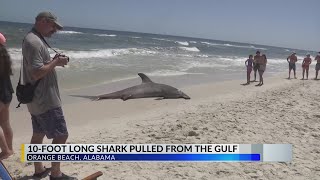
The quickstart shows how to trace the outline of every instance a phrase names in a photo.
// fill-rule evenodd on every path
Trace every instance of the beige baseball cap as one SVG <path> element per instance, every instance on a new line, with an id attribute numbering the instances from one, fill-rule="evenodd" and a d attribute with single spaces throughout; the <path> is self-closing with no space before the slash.
<path id="1" fill-rule="evenodd" d="M 40 20 L 42 18 L 47 18 L 49 20 L 53 21 L 56 25 L 59 30 L 63 29 L 63 26 L 58 22 L 58 18 L 53 14 L 50 12 L 44 11 L 46 12 L 41 12 L 36 16 L 36 20 Z"/>

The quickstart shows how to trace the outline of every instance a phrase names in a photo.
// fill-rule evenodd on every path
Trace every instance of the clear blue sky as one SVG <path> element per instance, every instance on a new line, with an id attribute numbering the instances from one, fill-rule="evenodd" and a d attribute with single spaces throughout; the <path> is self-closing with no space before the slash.
<path id="1" fill-rule="evenodd" d="M 33 23 L 35 17 L 40 11 L 49 10 L 56 14 L 62 24 L 66 26 L 85 27 L 113 30 L 129 31 L 175 35 L 241 42 L 269 45 L 301 49 L 319 51 L 320 49 L 320 0 L 1 0 L 0 13 L 0 20 L 18 22 Z"/>

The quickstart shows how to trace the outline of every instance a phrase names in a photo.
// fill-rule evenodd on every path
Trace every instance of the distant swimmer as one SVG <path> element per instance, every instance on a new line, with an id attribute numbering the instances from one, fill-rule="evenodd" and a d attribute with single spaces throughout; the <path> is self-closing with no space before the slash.
<path id="1" fill-rule="evenodd" d="M 262 86 L 264 83 L 263 79 L 263 75 L 266 69 L 267 59 L 266 55 L 264 54 L 262 54 L 262 55 L 259 61 L 258 60 L 259 68 L 258 70 L 259 74 L 259 84 L 255 86 Z"/>
<path id="2" fill-rule="evenodd" d="M 254 77 L 254 82 L 256 82 L 256 75 L 257 71 L 259 68 L 259 64 L 256 62 L 259 62 L 261 57 L 260 52 L 261 51 L 256 51 L 256 55 L 254 57 L 253 63 Z"/>
<path id="3" fill-rule="evenodd" d="M 294 52 L 289 56 L 287 57 L 287 61 L 289 64 L 289 75 L 288 79 L 290 79 L 291 71 L 292 69 L 294 72 L 294 76 L 295 80 L 297 78 L 296 75 L 296 67 L 297 57 L 295 52 Z"/>
<path id="4" fill-rule="evenodd" d="M 306 73 L 306 79 L 308 79 L 309 68 L 309 64 L 310 66 L 312 59 L 311 61 L 310 54 L 307 54 L 302 63 L 303 72 L 302 75 L 302 77 L 303 75 L 302 80 L 304 80 L 305 71 Z"/>
<path id="5" fill-rule="evenodd" d="M 317 80 L 319 69 L 320 71 L 320 52 L 318 52 L 318 54 L 315 58 L 315 59 L 317 62 L 316 67 L 315 65 L 316 75 L 315 80 Z"/>
<path id="6" fill-rule="evenodd" d="M 250 84 L 250 77 L 253 67 L 253 55 L 249 55 L 249 59 L 246 60 L 245 63 L 247 70 L 247 84 L 246 82 L 247 85 Z"/>

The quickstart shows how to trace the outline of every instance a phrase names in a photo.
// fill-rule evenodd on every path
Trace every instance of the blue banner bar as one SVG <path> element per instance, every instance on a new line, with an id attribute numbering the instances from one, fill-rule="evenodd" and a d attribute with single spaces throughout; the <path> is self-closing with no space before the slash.
<path id="1" fill-rule="evenodd" d="M 37 162 L 42 161 L 208 161 L 227 162 L 258 161 L 260 161 L 260 154 L 27 154 L 26 162 L 27 161 Z"/>

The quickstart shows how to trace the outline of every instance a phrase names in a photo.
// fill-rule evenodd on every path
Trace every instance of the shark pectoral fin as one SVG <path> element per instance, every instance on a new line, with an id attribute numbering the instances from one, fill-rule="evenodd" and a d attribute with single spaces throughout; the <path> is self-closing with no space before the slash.
<path id="1" fill-rule="evenodd" d="M 125 101 L 129 99 L 131 99 L 129 98 L 133 95 L 129 94 L 131 95 L 126 95 L 121 97 L 122 100 Z"/>
<path id="2" fill-rule="evenodd" d="M 94 98 L 96 99 L 92 99 L 92 101 L 98 101 L 102 99 L 99 97 Z"/>

